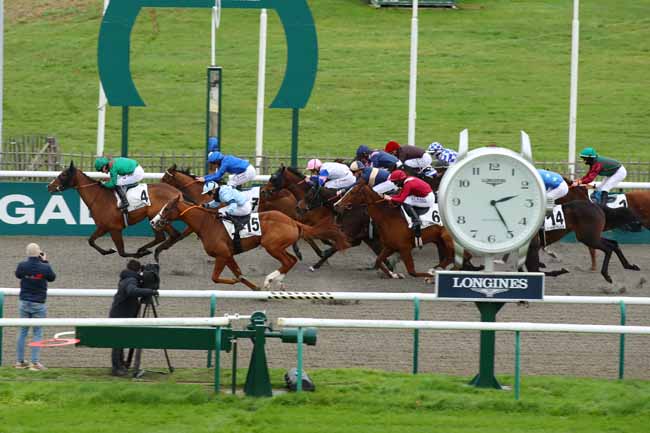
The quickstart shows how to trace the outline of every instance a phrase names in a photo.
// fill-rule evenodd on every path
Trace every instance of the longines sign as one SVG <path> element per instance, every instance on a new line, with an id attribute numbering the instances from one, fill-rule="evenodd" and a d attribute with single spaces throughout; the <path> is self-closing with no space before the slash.
<path id="1" fill-rule="evenodd" d="M 528 273 L 506 272 L 493 273 L 479 272 L 437 271 L 436 278 L 437 297 L 442 298 L 477 301 L 494 300 L 514 301 L 523 300 L 543 300 L 544 288 L 544 273 Z"/>
<path id="2" fill-rule="evenodd" d="M 24 183 L 2 182 L 0 186 L 0 235 L 44 235 L 59 236 L 64 235 L 87 236 L 94 232 L 96 227 L 88 209 L 74 189 L 52 195 L 47 192 L 47 183 Z M 147 222 L 143 221 L 129 228 L 123 233 L 133 236 L 152 236 L 152 231 Z"/>

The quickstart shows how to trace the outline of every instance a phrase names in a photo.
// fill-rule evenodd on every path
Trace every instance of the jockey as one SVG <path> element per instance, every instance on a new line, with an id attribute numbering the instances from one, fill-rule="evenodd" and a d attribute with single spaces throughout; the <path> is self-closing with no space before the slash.
<path id="1" fill-rule="evenodd" d="M 116 191 L 120 199 L 119 209 L 125 212 L 128 207 L 128 201 L 126 195 L 127 188 L 136 184 L 144 178 L 144 171 L 137 161 L 127 158 L 121 157 L 109 159 L 105 157 L 100 157 L 95 160 L 94 166 L 97 171 L 110 174 L 110 179 L 104 183 L 105 187 Z"/>
<path id="2" fill-rule="evenodd" d="M 386 169 L 390 171 L 400 167 L 402 163 L 397 157 L 389 153 L 382 151 L 376 151 L 371 153 L 369 157 L 370 165 L 373 167 Z"/>
<path id="3" fill-rule="evenodd" d="M 618 161 L 600 156 L 596 152 L 593 148 L 589 147 L 581 151 L 580 156 L 583 160 L 590 168 L 589 172 L 581 178 L 573 182 L 572 186 L 587 184 L 591 182 L 599 175 L 606 177 L 596 189 L 601 192 L 600 204 L 605 206 L 608 198 L 608 192 L 620 182 L 624 180 L 627 174 L 625 167 Z"/>
<path id="4" fill-rule="evenodd" d="M 415 146 L 408 145 L 404 146 L 400 146 L 400 144 L 394 141 L 389 141 L 386 145 L 384 150 L 396 156 L 399 160 L 403 162 L 405 166 L 413 169 L 418 173 L 431 166 L 432 160 L 431 156 L 425 150 Z"/>
<path id="5" fill-rule="evenodd" d="M 208 138 L 208 152 L 212 152 L 220 150 L 219 149 L 219 141 L 217 137 L 212 136 Z"/>
<path id="6" fill-rule="evenodd" d="M 409 176 L 401 170 L 396 170 L 390 174 L 389 180 L 393 182 L 398 186 L 403 186 L 399 194 L 392 196 L 384 195 L 384 199 L 402 204 L 402 206 L 412 220 L 414 233 L 418 247 L 422 247 L 421 232 L 421 221 L 419 215 L 424 214 L 435 204 L 435 198 L 431 188 L 427 183 L 417 177 Z"/>
<path id="7" fill-rule="evenodd" d="M 447 166 L 455 163 L 458 155 L 458 153 L 452 149 L 444 148 L 441 144 L 437 142 L 432 142 L 428 147 L 427 151 L 432 157 L 438 161 L 445 162 L 447 163 Z"/>
<path id="8" fill-rule="evenodd" d="M 329 189 L 339 190 L 348 188 L 356 183 L 356 179 L 350 170 L 349 167 L 344 164 L 333 162 L 322 163 L 319 159 L 311 159 L 308 163 L 306 168 L 311 174 L 311 178 L 306 178 L 307 182 L 319 185 Z"/>
<path id="9" fill-rule="evenodd" d="M 204 208 L 218 208 L 221 203 L 228 205 L 218 212 L 227 219 L 233 222 L 235 230 L 233 241 L 237 245 L 240 240 L 240 232 L 248 221 L 252 210 L 252 205 L 250 199 L 245 195 L 232 186 L 228 185 L 220 185 L 213 192 L 214 200 L 203 204 Z"/>
<path id="10" fill-rule="evenodd" d="M 371 167 L 364 167 L 362 163 L 358 161 L 354 161 L 350 166 L 350 169 L 357 180 L 362 179 L 376 192 L 380 194 L 384 194 L 397 188 L 395 184 L 389 180 L 390 172 L 384 169 Z"/>
<path id="11" fill-rule="evenodd" d="M 567 195 L 569 191 L 568 185 L 560 174 L 548 170 L 542 169 L 537 170 L 541 177 L 545 185 L 547 201 L 548 201 L 550 205 L 551 200 L 553 203 L 557 200 Z"/>
<path id="12" fill-rule="evenodd" d="M 372 164 L 371 163 L 369 159 L 372 152 L 370 148 L 365 145 L 361 145 L 357 148 L 356 153 L 355 161 L 357 161 L 364 165 L 362 166 L 368 167 Z"/>
<path id="13" fill-rule="evenodd" d="M 218 151 L 213 151 L 208 156 L 208 162 L 217 165 L 218 169 L 215 173 L 197 179 L 202 182 L 218 182 L 227 173 L 232 174 L 227 183 L 228 186 L 236 187 L 245 183 L 253 180 L 256 175 L 256 170 L 248 161 L 229 155 L 224 155 Z"/>

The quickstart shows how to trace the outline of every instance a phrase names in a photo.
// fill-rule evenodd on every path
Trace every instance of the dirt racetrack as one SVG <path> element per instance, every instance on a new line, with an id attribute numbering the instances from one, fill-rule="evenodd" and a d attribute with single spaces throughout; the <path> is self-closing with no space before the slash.
<path id="1" fill-rule="evenodd" d="M 16 264 L 23 259 L 26 244 L 36 240 L 45 251 L 59 278 L 49 287 L 72 288 L 114 289 L 127 260 L 115 255 L 103 257 L 88 246 L 85 238 L 69 237 L 3 237 L 0 252 L 0 287 L 19 287 L 14 271 Z M 522 374 L 567 375 L 616 378 L 617 374 L 619 339 L 617 335 L 522 333 Z M 305 349 L 305 368 L 360 367 L 410 372 L 412 363 L 412 331 L 344 330 L 320 330 L 317 346 Z M 614 256 L 609 270 L 616 283 L 609 285 L 599 274 L 588 271 L 588 255 L 585 246 L 573 244 L 559 244 L 552 248 L 561 255 L 560 261 L 545 256 L 544 260 L 551 270 L 565 266 L 571 273 L 559 277 L 546 279 L 546 295 L 581 295 L 602 296 L 624 294 L 628 296 L 650 296 L 650 249 L 644 245 L 624 245 L 623 250 L 630 262 L 641 266 L 641 272 L 625 271 Z M 287 291 L 338 291 L 435 292 L 432 285 L 411 277 L 401 280 L 382 279 L 375 271 L 362 269 L 372 261 L 370 250 L 362 246 L 337 255 L 317 273 L 308 270 L 316 255 L 303 244 L 304 262 L 299 262 L 285 280 Z M 278 317 L 356 318 L 413 319 L 413 308 L 411 302 L 362 301 L 355 302 L 219 300 L 217 314 L 232 313 L 248 314 L 256 310 L 264 310 L 273 321 Z M 478 371 L 479 332 L 429 331 L 420 333 L 420 371 L 473 376 Z M 212 289 L 217 287 L 211 280 L 212 262 L 195 237 L 190 237 L 161 256 L 162 289 Z M 560 323 L 619 324 L 619 307 L 615 305 L 538 304 L 528 306 L 508 304 L 499 313 L 498 320 Z M 49 367 L 110 366 L 109 349 L 67 348 L 43 349 L 42 362 Z M 48 301 L 49 317 L 107 317 L 111 298 L 50 297 Z M 646 336 L 626 336 L 626 377 L 650 379 L 650 339 Z M 425 302 L 421 309 L 421 320 L 480 320 L 474 303 Z M 277 262 L 260 249 L 238 256 L 237 260 L 246 276 L 261 285 L 265 276 L 277 268 Z M 206 299 L 168 299 L 161 299 L 159 313 L 163 316 L 208 316 L 210 302 Z M 497 332 L 496 367 L 498 374 L 512 374 L 514 354 L 513 333 Z M 271 366 L 286 368 L 295 365 L 295 346 L 271 341 L 267 350 Z M 174 351 L 170 354 L 176 367 L 196 367 L 205 366 L 205 352 Z M 627 325 L 650 325 L 650 306 L 628 306 Z M 16 328 L 4 330 L 3 353 L 5 366 L 14 361 Z M 429 246 L 415 252 L 417 269 L 423 271 L 433 266 L 435 254 Z M 148 367 L 162 367 L 162 355 L 154 350 L 145 352 L 143 363 Z M 4 317 L 16 317 L 17 297 L 6 297 Z M 247 366 L 250 343 L 244 341 L 240 355 L 240 366 Z M 145 242 L 145 238 L 128 238 L 127 247 L 131 252 Z M 242 285 L 218 287 L 223 290 L 248 290 Z M 60 330 L 51 328 L 45 330 L 47 337 Z M 110 241 L 105 237 L 99 244 L 107 246 Z M 227 354 L 223 365 L 229 365 L 230 360 Z"/>

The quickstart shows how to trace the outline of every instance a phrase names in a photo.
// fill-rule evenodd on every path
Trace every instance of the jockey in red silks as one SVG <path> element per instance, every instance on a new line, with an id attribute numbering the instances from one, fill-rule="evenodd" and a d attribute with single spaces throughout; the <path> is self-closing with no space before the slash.
<path id="1" fill-rule="evenodd" d="M 405 166 L 411 168 L 415 173 L 419 173 L 431 166 L 432 160 L 431 155 L 424 150 L 418 147 L 409 145 L 402 146 L 398 143 L 394 141 L 389 141 L 386 145 L 384 151 L 397 157 Z"/>
<path id="2" fill-rule="evenodd" d="M 393 196 L 384 195 L 384 199 L 401 204 L 405 211 L 412 220 L 414 233 L 416 240 L 416 244 L 421 248 L 422 243 L 421 238 L 421 224 L 420 215 L 426 214 L 435 203 L 435 198 L 431 188 L 427 183 L 417 177 L 407 176 L 405 172 L 401 170 L 394 170 L 388 179 L 403 189 L 398 194 Z"/>

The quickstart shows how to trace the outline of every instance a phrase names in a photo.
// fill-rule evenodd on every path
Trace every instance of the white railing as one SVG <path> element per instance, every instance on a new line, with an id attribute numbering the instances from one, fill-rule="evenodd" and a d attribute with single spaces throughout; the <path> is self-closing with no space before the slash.
<path id="1" fill-rule="evenodd" d="M 119 327 L 124 326 L 184 326 L 182 327 L 202 326 L 219 327 L 228 325 L 231 319 L 226 316 L 224 317 L 186 318 L 0 318 L 0 327 L 13 327 L 54 326 L 58 327 L 65 326 L 115 326 Z"/>
<path id="2" fill-rule="evenodd" d="M 45 178 L 55 179 L 60 173 L 59 171 L 28 171 L 6 170 L 0 170 L 0 178 L 13 177 L 22 177 Z M 88 177 L 99 179 L 106 179 L 109 177 L 107 174 L 99 172 L 84 172 Z M 148 179 L 161 180 L 165 173 L 145 173 L 144 179 Z M 270 175 L 256 175 L 253 181 L 260 181 L 265 182 L 270 179 Z"/>

